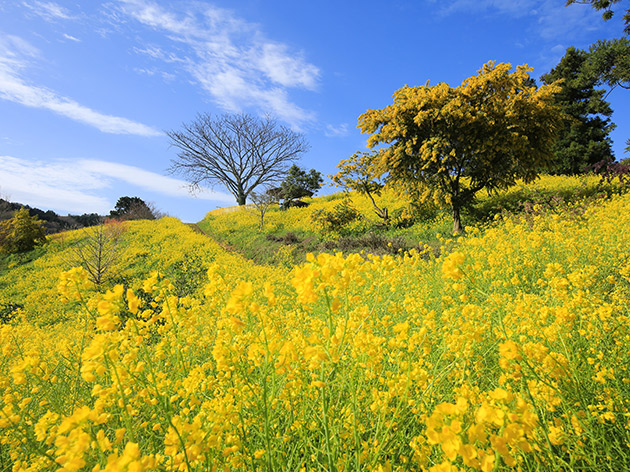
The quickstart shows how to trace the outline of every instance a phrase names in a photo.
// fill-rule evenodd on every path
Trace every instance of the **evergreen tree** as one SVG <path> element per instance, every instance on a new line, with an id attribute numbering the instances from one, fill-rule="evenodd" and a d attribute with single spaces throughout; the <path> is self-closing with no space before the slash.
<path id="1" fill-rule="evenodd" d="M 313 169 L 308 172 L 294 164 L 289 170 L 285 178 L 280 187 L 280 194 L 284 200 L 283 207 L 287 208 L 294 205 L 297 200 L 306 197 L 312 197 L 322 185 L 323 179 L 321 173 Z"/>
<path id="2" fill-rule="evenodd" d="M 570 46 L 557 66 L 548 73 L 540 77 L 546 85 L 563 78 L 561 90 L 556 96 L 556 103 L 566 115 L 562 129 L 554 147 L 555 163 L 551 171 L 558 174 L 578 174 L 586 171 L 590 165 L 603 161 L 614 161 L 609 134 L 616 127 L 611 121 L 612 110 L 609 103 L 603 99 L 605 90 L 597 88 L 600 78 L 588 71 L 589 53 Z"/>
<path id="3" fill-rule="evenodd" d="M 618 87 L 626 89 L 630 89 L 630 41 L 626 38 L 620 38 L 611 40 L 600 40 L 595 43 L 589 48 L 588 63 L 585 68 L 586 73 L 598 79 L 600 85 L 609 87 L 606 95 L 610 94 L 614 89 Z"/>
<path id="4" fill-rule="evenodd" d="M 155 209 L 138 197 L 133 197 L 123 196 L 118 199 L 114 209 L 110 211 L 109 217 L 124 220 L 131 220 L 146 219 L 153 220 L 157 217 Z"/>

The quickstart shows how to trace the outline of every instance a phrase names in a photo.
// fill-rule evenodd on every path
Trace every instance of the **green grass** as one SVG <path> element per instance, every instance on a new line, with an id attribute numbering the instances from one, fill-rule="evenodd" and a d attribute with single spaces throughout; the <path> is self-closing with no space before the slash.
<path id="1" fill-rule="evenodd" d="M 336 233 L 327 233 L 312 222 L 312 213 L 323 209 L 329 211 L 344 199 L 345 194 L 339 193 L 308 199 L 309 207 L 282 211 L 277 208 L 270 208 L 265 219 L 265 225 L 261 231 L 255 212 L 245 208 L 233 208 L 211 212 L 197 225 L 207 234 L 218 241 L 227 249 L 238 253 L 260 264 L 279 265 L 293 265 L 303 262 L 307 253 L 311 252 L 393 254 L 415 247 L 429 245 L 437 255 L 443 243 L 441 237 L 450 235 L 452 231 L 452 222 L 449 208 L 426 205 L 411 211 L 408 204 L 390 195 L 385 195 L 381 198 L 382 204 L 390 209 L 390 215 L 407 211 L 406 225 L 378 226 L 370 204 L 355 195 L 351 195 L 352 206 L 358 209 L 363 217 Z M 574 177 L 558 176 L 544 176 L 536 182 L 528 185 L 519 184 L 505 191 L 492 194 L 480 192 L 476 201 L 462 212 L 463 225 L 480 229 L 492 224 L 498 214 L 532 214 L 543 211 L 557 211 L 576 201 L 594 201 L 601 197 L 609 197 L 621 190 L 621 186 L 614 184 L 601 185 L 598 178 L 593 176 Z"/>

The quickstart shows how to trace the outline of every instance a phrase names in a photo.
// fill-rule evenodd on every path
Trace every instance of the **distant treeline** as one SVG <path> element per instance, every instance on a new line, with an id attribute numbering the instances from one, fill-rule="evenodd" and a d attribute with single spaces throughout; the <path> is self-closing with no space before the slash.
<path id="1" fill-rule="evenodd" d="M 85 213 L 81 215 L 74 215 L 60 216 L 51 210 L 45 211 L 22 204 L 0 199 L 0 222 L 12 218 L 16 210 L 23 208 L 28 209 L 31 216 L 35 216 L 43 222 L 47 234 L 51 234 L 66 230 L 74 229 L 96 225 L 100 223 L 106 217 L 93 213 Z"/>

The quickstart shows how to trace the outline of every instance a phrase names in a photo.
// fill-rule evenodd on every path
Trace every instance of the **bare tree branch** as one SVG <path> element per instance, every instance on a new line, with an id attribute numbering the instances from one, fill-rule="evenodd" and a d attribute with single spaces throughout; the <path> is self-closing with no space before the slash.
<path id="1" fill-rule="evenodd" d="M 167 136 L 171 139 L 171 145 L 179 149 L 178 158 L 173 160 L 169 172 L 183 175 L 194 189 L 205 183 L 211 186 L 217 184 L 225 186 L 229 192 L 233 194 L 239 205 L 245 205 L 248 196 L 259 186 L 270 185 L 280 182 L 290 166 L 310 147 L 302 135 L 280 125 L 270 116 L 259 119 L 247 114 L 228 114 L 213 117 L 209 114 L 199 114 L 193 122 L 183 125 L 181 131 L 166 131 Z"/>
<path id="2" fill-rule="evenodd" d="M 122 256 L 123 250 L 121 244 L 122 236 L 125 230 L 123 223 L 112 220 L 109 221 L 90 228 L 84 229 L 84 238 L 73 246 L 71 258 L 68 262 L 73 266 L 81 266 L 88 272 L 88 277 L 95 285 L 100 286 L 117 272 L 117 266 Z"/>

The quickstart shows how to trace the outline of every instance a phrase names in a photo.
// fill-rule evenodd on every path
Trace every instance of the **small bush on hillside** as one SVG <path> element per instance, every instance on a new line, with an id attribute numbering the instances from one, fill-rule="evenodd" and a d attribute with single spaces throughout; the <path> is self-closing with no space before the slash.
<path id="1" fill-rule="evenodd" d="M 22 304 L 15 303 L 11 302 L 4 303 L 0 303 L 0 324 L 7 324 L 14 320 L 18 311 L 24 308 Z"/>
<path id="2" fill-rule="evenodd" d="M 630 185 L 630 159 L 625 159 L 619 162 L 601 161 L 591 166 L 590 169 L 600 176 L 600 186 L 603 186 L 605 183 L 610 184 L 617 180 L 620 186 L 624 187 Z"/>
<path id="3" fill-rule="evenodd" d="M 334 206 L 332 210 L 328 211 L 323 209 L 313 212 L 311 217 L 314 223 L 321 228 L 322 231 L 327 234 L 345 234 L 349 225 L 355 221 L 360 217 L 360 213 L 345 200 Z"/>
<path id="4" fill-rule="evenodd" d="M 207 281 L 207 273 L 208 267 L 198 258 L 193 257 L 189 255 L 185 255 L 183 260 L 178 261 L 171 265 L 166 272 L 166 276 L 173 285 L 173 291 L 176 296 L 181 297 L 193 294 Z"/>
<path id="5" fill-rule="evenodd" d="M 44 243 L 46 240 L 45 230 L 41 221 L 35 217 L 30 216 L 28 209 L 22 208 L 15 212 L 14 217 L 6 221 L 0 222 L 0 252 L 11 254 L 27 252 L 32 250 L 37 246 Z"/>
<path id="6" fill-rule="evenodd" d="M 264 193 L 260 193 L 252 192 L 250 195 L 250 200 L 252 201 L 252 205 L 248 208 L 255 213 L 259 219 L 259 230 L 262 231 L 264 227 L 265 216 L 271 205 L 276 202 L 274 194 L 268 191 Z"/>
<path id="7" fill-rule="evenodd" d="M 278 242 L 287 245 L 295 244 L 300 243 L 300 239 L 294 232 L 289 232 L 284 235 L 280 236 L 269 234 L 265 237 L 269 241 Z"/>

